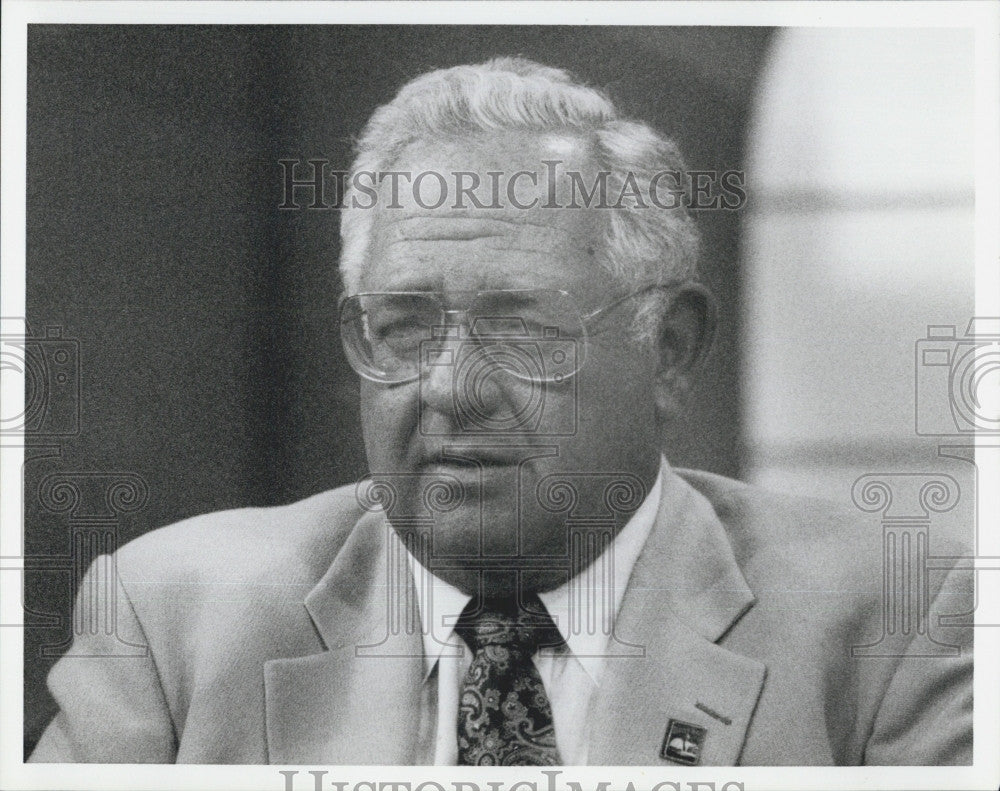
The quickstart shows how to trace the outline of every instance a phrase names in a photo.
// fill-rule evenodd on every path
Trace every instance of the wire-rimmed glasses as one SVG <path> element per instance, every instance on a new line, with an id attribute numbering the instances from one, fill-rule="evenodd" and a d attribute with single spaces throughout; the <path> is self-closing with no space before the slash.
<path id="1" fill-rule="evenodd" d="M 515 377 L 526 381 L 560 383 L 576 374 L 586 361 L 587 337 L 600 331 L 596 326 L 605 315 L 626 300 L 660 286 L 655 284 L 625 295 L 597 309 L 584 313 L 571 293 L 556 289 L 501 289 L 447 292 L 419 291 L 366 292 L 344 297 L 340 309 L 340 329 L 346 355 L 353 369 L 364 378 L 386 384 L 398 384 L 418 379 L 423 366 L 454 362 L 459 355 L 473 353 Z"/>

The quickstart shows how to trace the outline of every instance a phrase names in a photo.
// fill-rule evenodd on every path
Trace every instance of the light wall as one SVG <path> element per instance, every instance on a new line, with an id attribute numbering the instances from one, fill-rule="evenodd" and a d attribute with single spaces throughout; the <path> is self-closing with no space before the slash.
<path id="1" fill-rule="evenodd" d="M 788 29 L 778 33 L 761 81 L 748 147 L 747 185 L 751 203 L 745 218 L 743 245 L 743 477 L 767 487 L 849 502 L 851 484 L 862 473 L 949 468 L 937 453 L 941 438 L 917 436 L 914 418 L 915 388 L 933 388 L 933 372 L 917 370 L 915 343 L 926 336 L 928 325 L 953 324 L 961 337 L 974 309 L 973 42 L 971 32 L 957 29 Z M 923 392 L 945 404 L 947 394 Z"/>

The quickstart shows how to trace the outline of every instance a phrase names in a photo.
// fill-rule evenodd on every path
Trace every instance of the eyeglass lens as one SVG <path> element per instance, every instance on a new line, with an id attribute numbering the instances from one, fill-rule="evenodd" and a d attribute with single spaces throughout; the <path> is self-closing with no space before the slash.
<path id="1" fill-rule="evenodd" d="M 580 310 L 570 295 L 556 290 L 484 291 L 466 295 L 463 300 L 446 300 L 432 292 L 360 294 L 347 298 L 341 312 L 342 333 L 349 360 L 360 374 L 382 381 L 402 381 L 418 376 L 422 366 L 438 364 L 443 352 L 451 359 L 457 354 L 459 362 L 473 356 L 490 358 L 496 365 L 520 378 L 559 382 L 576 372 L 583 361 L 585 335 Z"/>

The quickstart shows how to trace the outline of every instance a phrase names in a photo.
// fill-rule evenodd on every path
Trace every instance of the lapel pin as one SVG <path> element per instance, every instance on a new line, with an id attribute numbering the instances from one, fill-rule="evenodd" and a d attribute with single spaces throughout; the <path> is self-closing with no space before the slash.
<path id="1" fill-rule="evenodd" d="M 661 758 L 684 765 L 693 766 L 699 764 L 701 759 L 702 749 L 707 732 L 706 728 L 670 718 L 660 755 Z"/>

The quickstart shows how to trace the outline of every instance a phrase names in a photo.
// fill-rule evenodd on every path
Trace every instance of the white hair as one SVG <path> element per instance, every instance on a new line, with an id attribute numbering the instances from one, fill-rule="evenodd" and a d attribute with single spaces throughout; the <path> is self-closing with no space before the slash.
<path id="1" fill-rule="evenodd" d="M 684 173 L 683 161 L 675 144 L 643 123 L 620 118 L 612 102 L 600 91 L 574 82 L 566 71 L 545 66 L 523 58 L 501 57 L 476 65 L 465 65 L 424 73 L 403 86 L 392 101 L 376 109 L 357 142 L 351 173 L 389 171 L 407 146 L 415 142 L 514 129 L 545 132 L 570 130 L 591 143 L 598 169 L 609 172 L 607 195 L 618 196 L 629 173 L 640 184 L 650 184 L 655 174 L 667 171 Z M 692 219 L 684 208 L 641 208 L 624 204 L 602 213 L 608 217 L 595 257 L 624 288 L 631 290 L 695 277 L 699 238 Z M 346 293 L 358 292 L 375 216 L 372 210 L 351 207 L 354 190 L 349 183 L 342 212 L 340 269 Z M 665 294 L 655 290 L 637 306 L 635 328 L 637 334 L 648 337 L 657 332 Z"/>

